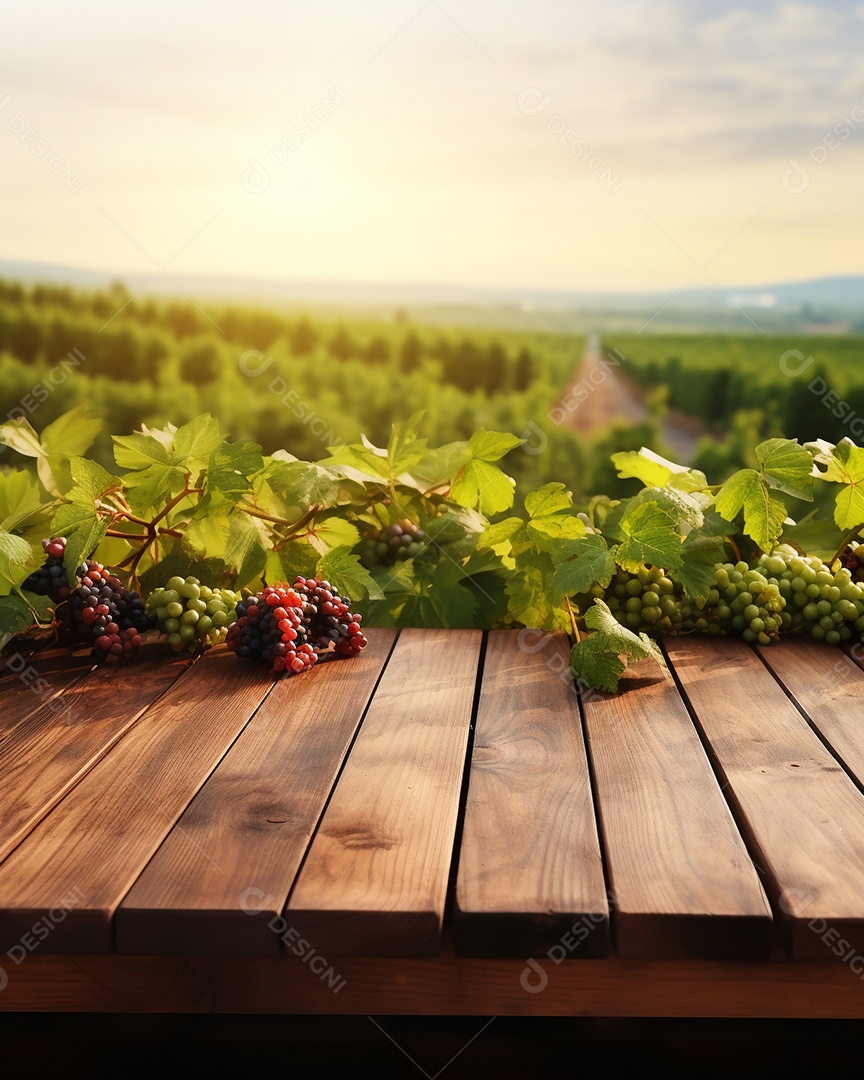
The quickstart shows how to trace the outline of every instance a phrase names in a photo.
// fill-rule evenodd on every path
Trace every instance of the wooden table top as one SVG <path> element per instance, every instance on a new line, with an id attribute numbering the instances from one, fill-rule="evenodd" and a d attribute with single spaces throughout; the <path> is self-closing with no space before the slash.
<path id="1" fill-rule="evenodd" d="M 762 650 L 725 637 L 665 639 L 668 671 L 648 662 L 629 670 L 616 697 L 579 691 L 569 677 L 567 638 L 538 631 L 370 630 L 368 648 L 356 659 L 319 665 L 301 676 L 273 681 L 265 666 L 238 660 L 221 646 L 192 662 L 147 645 L 136 664 L 90 670 L 87 661 L 58 653 L 12 658 L 0 680 L 0 1008 L 32 1008 L 37 978 L 66 971 L 67 995 L 81 972 L 173 971 L 211 959 L 270 979 L 286 956 L 316 973 L 293 1003 L 321 996 L 320 1010 L 374 957 L 375 978 L 418 979 L 428 957 L 454 986 L 506 969 L 526 1002 L 555 973 L 572 982 L 589 970 L 599 989 L 639 971 L 644 996 L 658 973 L 771 973 L 768 986 L 816 975 L 856 1004 L 848 1015 L 864 1014 L 864 670 L 843 650 L 795 639 Z M 31 989 L 16 1000 L 3 982 Z"/>

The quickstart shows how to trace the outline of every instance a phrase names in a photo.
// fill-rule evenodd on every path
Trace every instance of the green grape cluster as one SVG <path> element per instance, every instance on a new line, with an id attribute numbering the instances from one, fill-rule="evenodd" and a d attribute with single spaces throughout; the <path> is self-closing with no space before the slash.
<path id="1" fill-rule="evenodd" d="M 209 646 L 223 642 L 227 634 L 227 629 L 234 620 L 236 606 L 241 598 L 240 594 L 227 589 L 211 588 L 201 584 L 197 578 L 175 576 L 168 581 L 165 587 L 154 590 L 148 598 L 147 605 L 150 612 L 156 619 L 160 628 L 167 636 L 167 642 L 174 651 L 188 651 L 194 654 Z"/>
<path id="2" fill-rule="evenodd" d="M 753 567 L 743 560 L 734 564 L 728 563 L 715 565 L 715 579 L 720 601 L 713 607 L 712 614 L 722 629 L 739 633 L 747 641 L 767 645 L 778 638 L 783 622 L 784 599 L 776 579 L 767 577 L 763 570 L 769 570 L 758 563 Z"/>
<path id="3" fill-rule="evenodd" d="M 632 630 L 657 636 L 692 633 L 737 634 L 750 643 L 769 645 L 785 632 L 799 632 L 835 645 L 864 633 L 864 583 L 854 581 L 852 572 L 846 565 L 834 572 L 818 558 L 803 556 L 786 544 L 759 558 L 752 566 L 744 560 L 714 565 L 715 584 L 701 606 L 685 597 L 682 587 L 660 568 L 646 567 L 635 574 L 619 569 L 607 588 L 595 586 L 586 599 L 603 598 L 618 621 Z"/>
<path id="4" fill-rule="evenodd" d="M 782 629 L 806 633 L 815 639 L 835 646 L 864 632 L 864 583 L 855 581 L 849 567 L 841 566 L 835 573 L 818 558 L 800 555 L 790 547 L 782 546 L 769 555 L 763 555 L 758 563 L 776 584 L 785 600 Z"/>
<path id="5" fill-rule="evenodd" d="M 360 561 L 368 570 L 380 565 L 387 565 L 413 558 L 422 551 L 426 543 L 426 535 L 418 525 L 408 519 L 401 519 L 380 530 L 375 536 L 366 538 L 358 549 Z"/>

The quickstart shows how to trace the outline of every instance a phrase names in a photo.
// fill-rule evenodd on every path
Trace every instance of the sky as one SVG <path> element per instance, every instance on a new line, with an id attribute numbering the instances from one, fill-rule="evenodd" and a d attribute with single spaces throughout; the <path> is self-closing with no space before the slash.
<path id="1" fill-rule="evenodd" d="M 134 5 L 124 0 L 46 1 L 5 7 L 0 58 L 0 258 L 53 263 L 123 273 L 209 274 L 303 280 L 420 283 L 611 291 L 757 285 L 862 271 L 862 178 L 864 166 L 864 3 L 628 0 L 601 5 L 594 0 L 306 0 L 175 0 Z"/>

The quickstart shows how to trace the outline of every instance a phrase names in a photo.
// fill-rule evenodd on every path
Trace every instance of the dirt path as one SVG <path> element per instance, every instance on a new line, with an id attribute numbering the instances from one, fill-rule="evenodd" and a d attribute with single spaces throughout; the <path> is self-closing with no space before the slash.
<path id="1" fill-rule="evenodd" d="M 587 340 L 583 358 L 551 415 L 559 423 L 587 436 L 600 433 L 614 423 L 636 424 L 648 419 L 648 410 L 645 403 L 645 392 L 622 372 L 621 365 L 624 358 L 613 350 L 603 354 L 599 336 L 591 335 Z M 699 421 L 671 409 L 661 421 L 661 434 L 664 442 L 677 461 L 686 465 L 694 456 L 700 435 L 704 433 L 704 427 Z"/>

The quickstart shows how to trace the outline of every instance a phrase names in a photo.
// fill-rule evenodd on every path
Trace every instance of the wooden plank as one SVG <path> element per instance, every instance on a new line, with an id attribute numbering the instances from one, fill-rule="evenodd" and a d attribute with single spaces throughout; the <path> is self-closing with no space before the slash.
<path id="1" fill-rule="evenodd" d="M 240 661 L 220 646 L 194 664 L 133 726 L 123 739 L 87 773 L 58 806 L 35 827 L 0 867 L 0 950 L 20 940 L 22 934 L 70 897 L 78 897 L 40 948 L 60 952 L 108 952 L 111 947 L 111 919 L 118 904 L 206 778 L 273 685 L 266 666 Z"/>
<path id="2" fill-rule="evenodd" d="M 860 784 L 864 784 L 864 727 L 860 721 L 864 711 L 864 671 L 842 650 L 807 639 L 792 639 L 788 637 L 780 643 L 757 650 L 764 662 L 806 715 L 835 755 Z"/>
<path id="3" fill-rule="evenodd" d="M 5 657 L 4 673 L 0 680 L 0 741 L 43 706 L 50 704 L 51 710 L 68 718 L 68 705 L 64 704 L 61 696 L 65 690 L 89 672 L 93 666 L 91 660 L 64 650 L 53 650 L 49 653 L 40 653 L 32 657 L 21 653 L 13 653 Z"/>
<path id="4" fill-rule="evenodd" d="M 163 647 L 153 645 L 126 667 L 100 667 L 85 677 L 73 680 L 60 698 L 51 698 L 0 743 L 0 770 L 4 803 L 0 827 L 0 859 L 4 858 L 130 728 L 136 720 L 189 666 L 166 652 Z"/>
<path id="5" fill-rule="evenodd" d="M 864 952 L 864 797 L 797 710 L 754 651 L 740 640 L 705 638 L 699 641 L 668 639 L 668 653 L 696 719 L 710 745 L 711 754 L 773 904 L 782 917 L 794 959 L 830 960 L 832 946 L 843 940 L 849 949 Z"/>
<path id="6" fill-rule="evenodd" d="M 614 900 L 613 927 L 616 951 L 623 956 L 649 958 L 768 959 L 772 948 L 772 917 L 767 898 L 690 717 L 671 678 L 653 661 L 644 661 L 629 668 L 617 695 L 587 694 L 583 706 L 609 882 Z"/>
<path id="7" fill-rule="evenodd" d="M 482 637 L 481 631 L 404 629 L 370 706 L 288 904 L 284 937 L 291 948 L 298 937 L 308 940 L 317 951 L 329 955 L 426 955 L 438 951 Z"/>
<path id="8" fill-rule="evenodd" d="M 854 969 L 847 965 L 708 961 L 640 961 L 615 957 L 558 965 L 546 960 L 537 971 L 520 960 L 473 959 L 444 955 L 434 958 L 364 959 L 347 957 L 331 960 L 341 981 L 331 987 L 324 971 L 317 972 L 295 955 L 253 957 L 53 956 L 36 951 L 16 966 L 3 957 L 7 978 L 0 1000 L 0 1012 L 234 1013 L 238 1014 L 482 1016 L 703 1017 L 864 1019 L 864 984 L 861 980 L 861 956 Z"/>
<path id="9" fill-rule="evenodd" d="M 569 643 L 564 635 L 545 638 L 523 638 L 522 631 L 496 631 L 489 634 L 484 661 L 457 878 L 454 928 L 456 953 L 473 956 L 528 956 L 552 950 L 582 958 L 607 955 L 609 912 L 576 689 L 569 671 Z"/>
<path id="10" fill-rule="evenodd" d="M 118 909 L 115 919 L 116 950 L 131 953 L 279 953 L 279 922 L 290 888 L 358 725 L 393 644 L 396 631 L 374 628 L 367 633 L 369 644 L 357 658 L 344 662 L 323 663 L 298 678 L 281 679 L 179 820 Z"/>

